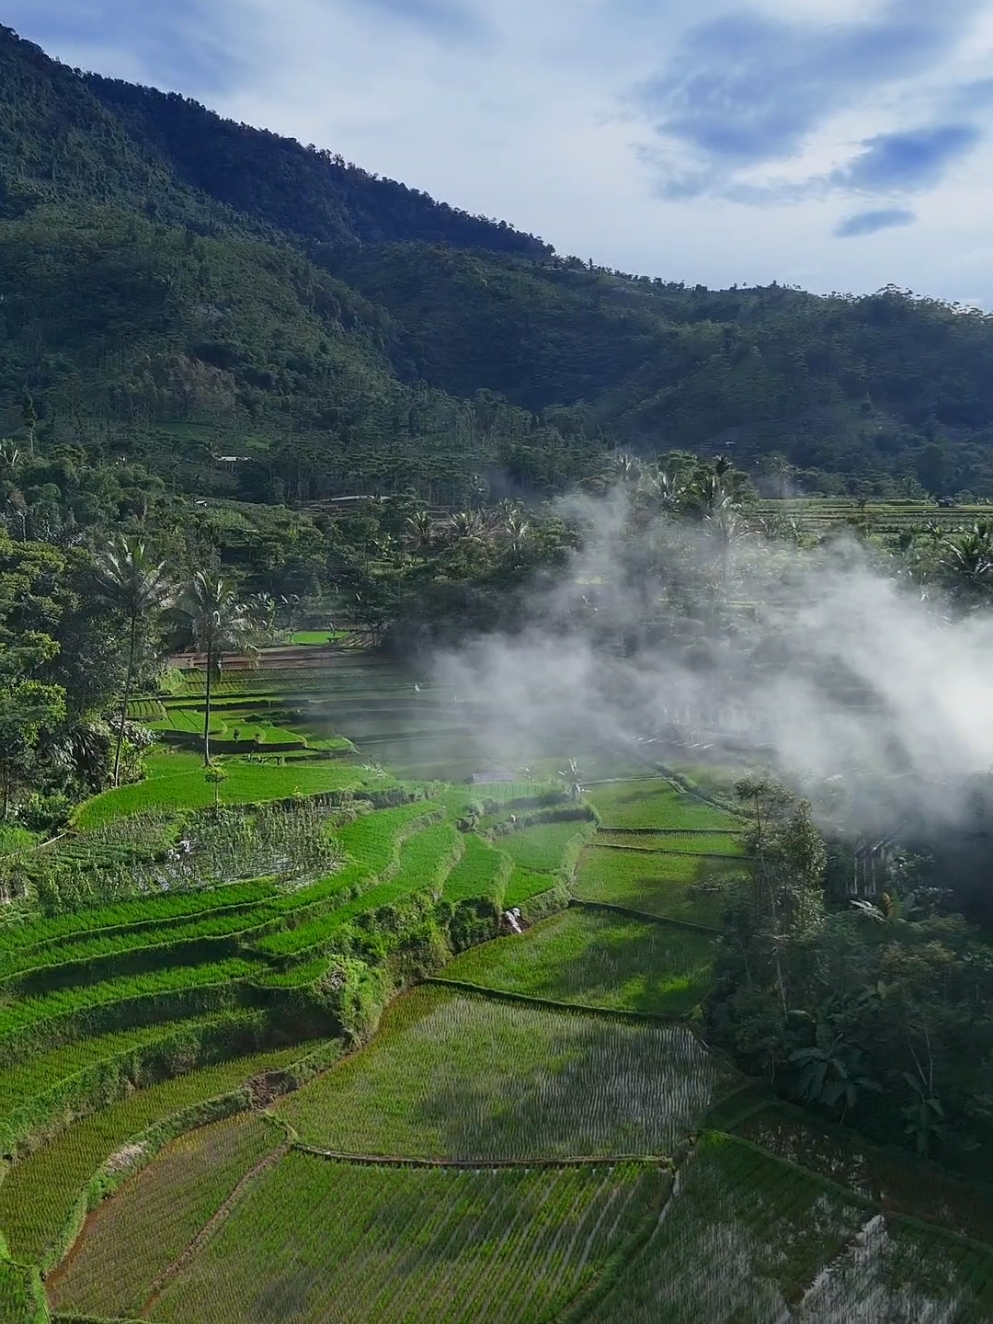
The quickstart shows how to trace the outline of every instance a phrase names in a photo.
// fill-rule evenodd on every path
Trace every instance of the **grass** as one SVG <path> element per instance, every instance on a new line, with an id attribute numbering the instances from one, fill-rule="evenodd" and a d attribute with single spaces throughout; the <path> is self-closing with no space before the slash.
<path id="1" fill-rule="evenodd" d="M 110 1318 L 137 1318 L 144 1307 L 151 1284 L 174 1261 L 229 1196 L 241 1178 L 264 1158 L 277 1144 L 277 1134 L 254 1115 L 239 1115 L 183 1136 L 169 1145 L 152 1165 L 123 1186 L 113 1199 L 98 1207 L 89 1222 L 87 1233 L 62 1268 L 48 1279 L 48 1297 L 53 1310 Z"/>
<path id="2" fill-rule="evenodd" d="M 81 1189 L 101 1164 L 143 1129 L 172 1113 L 233 1089 L 254 1075 L 286 1066 L 304 1056 L 311 1045 L 304 1044 L 240 1057 L 179 1076 L 137 1092 L 77 1122 L 41 1148 L 15 1165 L 0 1186 L 0 1227 L 14 1258 L 29 1262 L 37 1261 L 59 1234 Z"/>
<path id="3" fill-rule="evenodd" d="M 509 857 L 513 864 L 534 872 L 554 873 L 561 867 L 570 846 L 592 832 L 592 826 L 588 823 L 573 820 L 564 822 L 542 823 L 515 831 L 495 838 L 495 845 Z"/>
<path id="4" fill-rule="evenodd" d="M 340 631 L 327 630 L 323 631 L 298 631 L 291 634 L 290 642 L 294 645 L 304 646 L 325 645 L 333 643 L 336 639 L 344 637 L 344 632 Z"/>
<path id="5" fill-rule="evenodd" d="M 502 904 L 511 867 L 509 857 L 474 833 L 466 834 L 464 854 L 445 879 L 443 894 L 445 899 L 454 902 L 471 899 L 483 898 L 498 906 Z"/>
<path id="6" fill-rule="evenodd" d="M 610 850 L 592 846 L 581 855 L 572 891 L 578 899 L 618 905 L 668 918 L 719 928 L 724 908 L 723 887 L 734 868 L 733 863 L 677 854 L 671 855 Z"/>
<path id="7" fill-rule="evenodd" d="M 821 1180 L 725 1136 L 709 1136 L 681 1173 L 678 1191 L 652 1237 L 599 1305 L 583 1319 L 592 1324 L 715 1324 L 779 1324 L 787 1319 L 799 1324 L 937 1324 L 987 1320 L 993 1269 L 993 1253 L 946 1237 L 933 1230 L 890 1219 Z"/>
<path id="8" fill-rule="evenodd" d="M 15 824 L 0 825 L 0 856 L 18 853 L 30 849 L 38 843 L 38 837 L 26 828 Z"/>
<path id="9" fill-rule="evenodd" d="M 567 1012 L 554 1012 L 452 993 L 436 986 L 417 989 L 392 1004 L 374 1041 L 280 1105 L 278 1111 L 312 1144 L 350 1153 L 472 1159 L 667 1154 L 731 1076 L 683 1027 L 643 1025 Z"/>
<path id="10" fill-rule="evenodd" d="M 660 1206 L 669 1184 L 668 1174 L 630 1163 L 609 1168 L 536 1171 L 393 1169 L 331 1163 L 294 1151 L 263 1177 L 250 1199 L 240 1203 L 221 1230 L 166 1291 L 149 1316 L 162 1324 L 240 1324 L 244 1321 L 292 1320 L 297 1324 L 479 1324 L 483 1321 L 544 1321 L 557 1317 L 625 1244 L 648 1212 Z"/>
<path id="11" fill-rule="evenodd" d="M 229 778 L 220 786 L 220 801 L 226 804 L 254 803 L 290 798 L 296 794 L 313 795 L 328 791 L 372 786 L 382 788 L 393 783 L 344 760 L 277 766 L 232 759 L 222 761 Z M 202 761 L 190 756 L 197 766 L 168 775 L 153 775 L 145 781 L 106 791 L 84 803 L 75 818 L 75 825 L 84 830 L 96 828 L 121 817 L 155 810 L 201 808 L 214 803 L 214 788 L 203 779 Z"/>
<path id="12" fill-rule="evenodd" d="M 443 976 L 491 988 L 582 1005 L 663 1015 L 687 1015 L 711 988 L 713 941 L 705 935 L 572 909 L 542 922 L 522 936 L 505 937 L 464 952 L 445 968 Z"/>
<path id="13" fill-rule="evenodd" d="M 0 1319 L 6 1324 L 47 1324 L 47 1314 L 41 1309 L 40 1290 L 28 1267 L 0 1261 Z"/>
<path id="14" fill-rule="evenodd" d="M 587 797 L 600 814 L 604 826 L 608 828 L 695 830 L 733 829 L 741 827 L 741 821 L 733 815 L 685 793 L 662 777 L 609 783 L 595 786 L 587 793 Z"/>

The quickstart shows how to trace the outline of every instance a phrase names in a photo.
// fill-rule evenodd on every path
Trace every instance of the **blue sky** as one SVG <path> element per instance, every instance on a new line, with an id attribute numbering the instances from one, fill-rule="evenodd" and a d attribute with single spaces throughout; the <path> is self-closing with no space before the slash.
<path id="1" fill-rule="evenodd" d="M 338 151 L 369 169 L 398 178 L 469 210 L 503 218 L 542 235 L 560 250 L 624 269 L 714 285 L 778 280 L 817 290 L 864 291 L 892 282 L 923 293 L 993 308 L 993 0 L 468 0 L 115 0 L 8 0 L 3 21 L 71 64 L 186 92 L 231 115 Z"/>

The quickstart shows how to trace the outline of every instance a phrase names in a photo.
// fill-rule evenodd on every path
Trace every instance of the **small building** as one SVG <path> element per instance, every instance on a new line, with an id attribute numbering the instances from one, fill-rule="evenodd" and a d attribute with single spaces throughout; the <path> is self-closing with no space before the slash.
<path id="1" fill-rule="evenodd" d="M 495 768 L 490 770 L 473 772 L 468 779 L 469 784 L 474 785 L 493 783 L 513 783 L 516 779 L 515 774 L 511 770 L 504 768 Z"/>

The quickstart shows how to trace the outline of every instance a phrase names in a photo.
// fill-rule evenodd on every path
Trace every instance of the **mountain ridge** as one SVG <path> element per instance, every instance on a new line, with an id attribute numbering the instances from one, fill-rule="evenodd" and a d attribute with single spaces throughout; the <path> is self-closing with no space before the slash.
<path id="1" fill-rule="evenodd" d="M 504 223 L 466 214 L 403 184 L 378 178 L 335 155 L 219 116 L 188 98 L 69 69 L 7 28 L 0 28 L 0 431 L 17 432 L 25 393 L 37 402 L 39 443 L 115 447 L 173 475 L 182 486 L 205 482 L 257 501 L 296 491 L 302 501 L 355 487 L 390 491 L 406 485 L 457 502 L 491 475 L 543 493 L 596 474 L 615 445 L 648 454 L 676 446 L 706 454 L 727 450 L 743 467 L 823 490 L 863 490 L 883 495 L 993 491 L 993 318 L 890 290 L 863 297 L 817 296 L 782 286 L 718 291 L 616 272 L 556 254 L 550 244 Z M 211 468 L 210 447 L 254 457 L 235 479 Z"/>

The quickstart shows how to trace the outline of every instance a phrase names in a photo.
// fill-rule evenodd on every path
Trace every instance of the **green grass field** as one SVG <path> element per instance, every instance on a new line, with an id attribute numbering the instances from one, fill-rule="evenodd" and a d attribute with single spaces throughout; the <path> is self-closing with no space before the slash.
<path id="1" fill-rule="evenodd" d="M 670 854 L 613 850 L 591 845 L 581 856 L 573 886 L 574 896 L 583 900 L 624 906 L 631 909 L 682 921 L 718 928 L 723 912 L 723 885 L 738 866 L 731 861 L 712 860 L 686 854 Z"/>
<path id="2" fill-rule="evenodd" d="M 542 922 L 522 936 L 505 937 L 463 953 L 446 968 L 444 977 L 520 994 L 583 1005 L 661 1015 L 688 1015 L 711 987 L 713 943 L 706 935 L 572 909 Z"/>
<path id="3" fill-rule="evenodd" d="M 594 1279 L 663 1198 L 670 1182 L 666 1173 L 633 1165 L 580 1169 L 462 1171 L 354 1166 L 293 1152 L 263 1178 L 250 1200 L 242 1200 L 219 1233 L 166 1290 L 148 1317 L 163 1324 L 237 1324 L 290 1319 L 307 1324 L 473 1324 L 477 1321 L 540 1321 L 554 1318 Z"/>
<path id="4" fill-rule="evenodd" d="M 173 1263 L 234 1190 L 240 1180 L 272 1151 L 279 1142 L 278 1132 L 250 1113 L 215 1123 L 174 1141 L 150 1167 L 125 1184 L 113 1198 L 99 1207 L 90 1219 L 86 1237 L 79 1243 L 75 1252 L 47 1282 L 49 1300 L 54 1310 L 114 1319 L 136 1318 L 143 1310 L 155 1279 Z"/>
<path id="5" fill-rule="evenodd" d="M 517 907 L 534 897 L 550 891 L 558 885 L 559 879 L 553 874 L 537 872 L 514 864 L 505 890 L 504 904 L 507 909 Z"/>
<path id="6" fill-rule="evenodd" d="M 597 810 L 605 828 L 648 828 L 693 831 L 701 831 L 740 828 L 742 822 L 733 815 L 685 793 L 664 778 L 656 778 L 594 785 L 586 796 Z"/>
<path id="7" fill-rule="evenodd" d="M 301 1059 L 313 1045 L 303 1044 L 241 1057 L 197 1070 L 139 1091 L 73 1124 L 66 1131 L 14 1166 L 0 1186 L 0 1224 L 13 1257 L 28 1263 L 38 1259 L 60 1232 L 78 1194 L 100 1165 L 142 1130 L 170 1114 L 233 1089 L 257 1073 L 274 1070 Z"/>
<path id="8" fill-rule="evenodd" d="M 278 1110 L 310 1144 L 344 1153 L 469 1159 L 662 1154 L 670 1152 L 698 1114 L 732 1078 L 722 1064 L 705 1053 L 691 1033 L 679 1026 L 635 1025 L 608 1018 L 557 1012 L 450 993 L 436 986 L 409 992 L 391 1007 L 374 1042 L 279 1105 Z"/>

